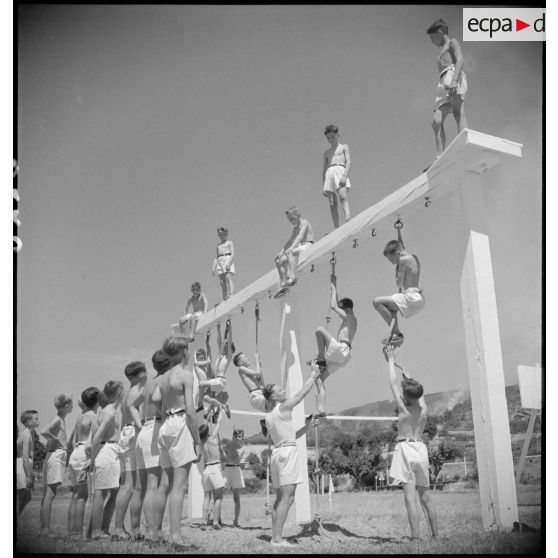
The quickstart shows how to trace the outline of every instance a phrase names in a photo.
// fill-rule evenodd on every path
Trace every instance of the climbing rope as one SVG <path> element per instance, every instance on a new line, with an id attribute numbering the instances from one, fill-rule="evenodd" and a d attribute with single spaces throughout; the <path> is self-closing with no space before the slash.
<path id="1" fill-rule="evenodd" d="M 406 249 L 402 238 L 401 230 L 403 227 L 403 222 L 399 217 L 394 224 L 394 228 L 397 230 L 398 240 L 399 244 L 402 249 Z"/>

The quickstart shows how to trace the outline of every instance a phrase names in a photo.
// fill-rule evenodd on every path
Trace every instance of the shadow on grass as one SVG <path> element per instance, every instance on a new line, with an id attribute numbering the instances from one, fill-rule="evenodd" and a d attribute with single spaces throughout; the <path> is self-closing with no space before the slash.
<path id="1" fill-rule="evenodd" d="M 375 543 L 390 543 L 403 544 L 403 541 L 399 538 L 372 536 L 365 536 L 354 533 L 345 528 L 333 523 L 329 523 L 319 522 L 316 518 L 310 523 L 303 525 L 301 531 L 294 536 L 298 538 L 322 536 L 321 529 L 323 529 L 325 537 L 332 533 L 339 533 L 347 537 Z M 338 539 L 339 542 L 345 542 L 345 539 Z"/>

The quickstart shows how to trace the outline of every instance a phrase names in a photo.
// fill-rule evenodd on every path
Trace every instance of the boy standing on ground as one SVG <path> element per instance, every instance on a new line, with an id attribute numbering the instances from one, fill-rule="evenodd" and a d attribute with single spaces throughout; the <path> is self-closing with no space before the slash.
<path id="1" fill-rule="evenodd" d="M 353 311 L 353 301 L 346 297 L 338 301 L 335 275 L 331 274 L 330 279 L 330 307 L 342 320 L 338 331 L 337 338 L 333 337 L 325 327 L 319 327 L 315 330 L 318 352 L 316 363 L 320 368 L 321 373 L 319 378 L 316 382 L 318 393 L 318 409 L 317 418 L 325 417 L 325 401 L 326 395 L 324 383 L 327 377 L 348 363 L 351 357 L 352 342 L 357 332 L 358 323 Z"/>
<path id="2" fill-rule="evenodd" d="M 159 385 L 162 399 L 161 409 L 167 416 L 159 431 L 158 440 L 160 455 L 160 464 L 162 469 L 171 469 L 172 478 L 169 496 L 169 507 L 171 542 L 173 549 L 182 551 L 192 549 L 188 545 L 183 543 L 181 533 L 181 523 L 183 506 L 189 471 L 192 463 L 199 461 L 201 454 L 199 433 L 193 397 L 193 372 L 185 368 L 189 361 L 188 342 L 184 337 L 170 337 L 164 343 L 163 350 L 170 358 L 172 367 L 162 378 Z"/>
<path id="3" fill-rule="evenodd" d="M 443 19 L 439 19 L 428 28 L 427 32 L 433 44 L 441 48 L 437 58 L 439 80 L 435 102 L 432 126 L 434 132 L 437 158 L 440 157 L 446 146 L 446 137 L 444 127 L 445 118 L 451 111 L 455 119 L 459 132 L 468 127 L 465 113 L 464 102 L 467 89 L 467 82 L 463 67 L 464 61 L 459 41 L 455 38 L 449 39 L 447 24 Z"/>
<path id="4" fill-rule="evenodd" d="M 206 295 L 201 290 L 201 286 L 199 282 L 194 282 L 191 286 L 191 290 L 192 296 L 188 299 L 185 310 L 185 314 L 179 321 L 180 328 L 189 342 L 194 342 L 194 334 L 198 320 L 208 309 L 208 303 Z M 188 313 L 190 306 L 192 307 L 192 311 Z"/>
<path id="5" fill-rule="evenodd" d="M 395 364 L 395 348 L 391 345 L 387 345 L 383 350 L 388 363 L 389 379 L 391 390 L 398 407 L 398 436 L 390 470 L 390 477 L 394 478 L 394 484 L 402 483 L 412 539 L 419 539 L 419 514 L 417 506 L 417 494 L 426 513 L 432 536 L 438 536 L 437 516 L 429 491 L 429 467 L 428 452 L 422 438 L 427 419 L 427 408 L 423 395 L 423 386 L 418 382 L 410 377 L 409 373 L 401 367 Z M 402 370 L 401 393 L 397 382 L 395 365 Z"/>
<path id="6" fill-rule="evenodd" d="M 147 380 L 147 373 L 144 363 L 138 361 L 134 361 L 125 366 L 125 374 L 130 383 L 130 388 L 126 394 L 122 406 L 122 427 L 118 445 L 121 468 L 120 488 L 116 499 L 115 520 L 115 539 L 125 540 L 131 537 L 135 540 L 141 539 L 140 526 L 142 500 L 142 489 L 137 471 L 136 458 L 136 438 L 142 427 L 139 407 L 143 401 L 143 389 Z M 124 521 L 128 505 L 130 505 L 130 533 L 127 533 L 124 527 Z"/>
<path id="7" fill-rule="evenodd" d="M 47 441 L 47 453 L 43 468 L 44 490 L 40 514 L 41 520 L 40 535 L 47 535 L 51 534 L 50 525 L 52 503 L 63 480 L 67 458 L 67 446 L 68 442 L 66 428 L 65 418 L 73 409 L 72 396 L 66 392 L 55 397 L 54 404 L 58 414 L 39 432 Z"/>
<path id="8" fill-rule="evenodd" d="M 34 486 L 33 463 L 35 429 L 39 426 L 39 420 L 37 411 L 33 410 L 23 411 L 20 420 L 24 427 L 23 431 L 19 435 L 16 444 L 16 471 L 17 507 L 17 517 L 19 518 L 25 507 L 31 500 L 32 495 L 31 492 Z"/>
<path id="9" fill-rule="evenodd" d="M 401 345 L 405 338 L 398 327 L 398 315 L 400 311 L 403 317 L 408 318 L 416 314 L 423 308 L 425 303 L 422 291 L 418 286 L 420 277 L 420 263 L 417 256 L 412 254 L 402 247 L 400 241 L 393 240 L 388 242 L 384 250 L 383 254 L 392 264 L 396 265 L 396 282 L 399 292 L 393 295 L 377 297 L 373 301 L 373 305 L 389 326 L 389 335 L 381 343 Z"/>
<path id="10" fill-rule="evenodd" d="M 338 200 L 340 202 L 346 222 L 350 219 L 350 210 L 347 198 L 348 191 L 351 187 L 348 175 L 351 163 L 348 145 L 339 143 L 339 131 L 336 125 L 328 125 L 325 129 L 324 133 L 330 146 L 328 150 L 324 152 L 323 159 L 323 195 L 328 198 L 334 228 L 339 228 Z"/>
<path id="11" fill-rule="evenodd" d="M 235 508 L 233 525 L 239 528 L 240 500 L 240 495 L 241 491 L 245 486 L 244 480 L 240 464 L 245 451 L 244 444 L 244 430 L 235 429 L 232 435 L 232 439 L 229 443 L 225 444 L 224 450 L 226 458 L 225 469 L 225 475 L 227 479 L 227 486 L 232 489 Z"/>

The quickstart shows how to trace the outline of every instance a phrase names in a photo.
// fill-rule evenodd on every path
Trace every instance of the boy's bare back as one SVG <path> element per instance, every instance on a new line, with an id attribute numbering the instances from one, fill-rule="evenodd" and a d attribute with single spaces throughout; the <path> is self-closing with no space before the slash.
<path id="1" fill-rule="evenodd" d="M 419 288 L 420 270 L 420 262 L 416 256 L 405 251 L 401 254 L 398 265 L 397 272 L 397 286 L 403 290 L 410 288 Z"/>
<path id="2" fill-rule="evenodd" d="M 400 410 L 398 417 L 398 437 L 401 438 L 422 439 L 423 432 L 426 424 L 427 416 L 427 411 L 426 404 L 422 407 L 416 403 L 406 407 L 406 411 Z"/>
<path id="3" fill-rule="evenodd" d="M 172 409 L 183 409 L 186 407 L 185 394 L 188 386 L 193 387 L 193 380 L 192 373 L 183 367 L 182 364 L 177 364 L 172 368 L 163 376 L 160 384 L 160 388 L 162 397 L 162 409 L 166 411 Z"/>

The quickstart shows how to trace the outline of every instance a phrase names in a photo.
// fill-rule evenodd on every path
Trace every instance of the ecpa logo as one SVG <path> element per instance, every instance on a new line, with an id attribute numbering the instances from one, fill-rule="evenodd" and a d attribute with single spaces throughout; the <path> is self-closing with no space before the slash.
<path id="1" fill-rule="evenodd" d="M 463 41 L 545 41 L 545 8 L 463 8 Z"/>

